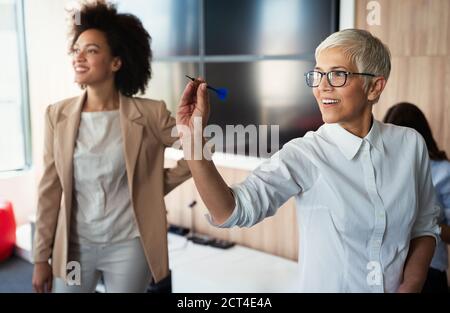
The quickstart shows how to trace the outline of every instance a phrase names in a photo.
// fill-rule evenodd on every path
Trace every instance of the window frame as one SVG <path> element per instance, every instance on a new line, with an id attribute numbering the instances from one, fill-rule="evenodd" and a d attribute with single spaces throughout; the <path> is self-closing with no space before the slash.
<path id="1" fill-rule="evenodd" d="M 19 77 L 20 99 L 21 104 L 20 106 L 21 126 L 23 137 L 23 142 L 24 164 L 18 168 L 7 168 L 3 170 L 0 170 L 0 178 L 4 177 L 8 177 L 16 173 L 18 174 L 28 170 L 32 167 L 32 142 L 30 105 L 29 96 L 28 70 L 27 54 L 26 45 L 24 9 L 24 0 L 10 0 L 15 8 L 15 22 L 16 20 L 15 29 L 17 38 L 18 50 L 18 61 L 19 59 L 18 69 L 20 73 Z"/>

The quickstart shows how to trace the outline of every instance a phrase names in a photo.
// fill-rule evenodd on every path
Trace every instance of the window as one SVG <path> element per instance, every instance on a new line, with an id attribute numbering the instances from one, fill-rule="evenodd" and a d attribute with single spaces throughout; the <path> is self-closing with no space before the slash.
<path id="1" fill-rule="evenodd" d="M 0 66 L 1 70 L 0 81 L 0 172 L 23 170 L 30 165 L 31 155 L 29 111 L 27 82 L 23 11 L 23 0 L 0 0 L 0 41 L 2 44 L 0 51 Z"/>
<path id="2" fill-rule="evenodd" d="M 224 130 L 227 125 L 260 125 L 279 126 L 279 142 L 280 146 L 294 138 L 303 136 L 307 131 L 316 130 L 323 122 L 311 89 L 305 85 L 304 72 L 314 68 L 315 62 L 314 52 L 317 45 L 331 33 L 338 30 L 339 0 L 166 0 L 118 0 L 118 12 L 128 12 L 138 16 L 152 37 L 152 48 L 154 52 L 153 69 L 153 78 L 150 82 L 147 97 L 165 100 L 172 112 L 176 111 L 176 106 L 187 81 L 185 74 L 193 77 L 202 76 L 213 86 L 227 88 L 229 92 L 227 100 L 223 102 L 211 94 L 211 112 L 209 123 L 218 125 Z M 233 142 L 225 151 L 233 153 Z M 216 152 L 223 149 L 216 145 Z M 250 151 L 245 155 L 254 155 Z"/>

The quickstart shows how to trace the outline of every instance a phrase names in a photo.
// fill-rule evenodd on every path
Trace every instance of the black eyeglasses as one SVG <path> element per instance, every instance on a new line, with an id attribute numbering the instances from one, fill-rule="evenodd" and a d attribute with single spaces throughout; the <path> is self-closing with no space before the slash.
<path id="1" fill-rule="evenodd" d="M 376 75 L 368 73 L 357 73 L 338 70 L 326 72 L 314 71 L 310 71 L 305 73 L 306 83 L 310 88 L 318 87 L 321 81 L 323 76 L 326 75 L 329 84 L 334 87 L 341 87 L 345 85 L 347 81 L 348 75 L 362 75 L 367 76 L 376 77 Z"/>

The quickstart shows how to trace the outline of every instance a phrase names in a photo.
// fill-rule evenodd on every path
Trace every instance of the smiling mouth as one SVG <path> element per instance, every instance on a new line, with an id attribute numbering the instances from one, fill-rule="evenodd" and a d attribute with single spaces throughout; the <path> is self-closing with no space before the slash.
<path id="1" fill-rule="evenodd" d="M 340 103 L 340 100 L 336 99 L 322 99 L 321 102 L 324 106 L 332 106 L 337 104 Z"/>
<path id="2" fill-rule="evenodd" d="M 75 72 L 78 73 L 86 73 L 89 69 L 85 67 L 77 66 L 75 67 L 74 68 Z"/>

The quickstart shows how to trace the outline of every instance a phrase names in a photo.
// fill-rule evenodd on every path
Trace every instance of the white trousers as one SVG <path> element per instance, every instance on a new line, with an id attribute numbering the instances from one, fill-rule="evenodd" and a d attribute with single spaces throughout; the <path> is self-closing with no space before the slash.
<path id="1" fill-rule="evenodd" d="M 72 283 L 76 280 L 75 285 L 67 285 L 62 278 L 55 277 L 53 283 L 53 292 L 58 293 L 89 293 L 94 292 L 100 277 L 103 276 L 104 287 L 106 292 L 117 293 L 138 293 L 145 292 L 151 280 L 151 274 L 144 253 L 139 237 L 133 239 L 111 244 L 70 244 L 68 262 L 74 261 L 79 262 L 80 268 L 79 285 L 77 280 L 72 279 Z M 75 275 L 69 277 L 77 277 Z"/>

